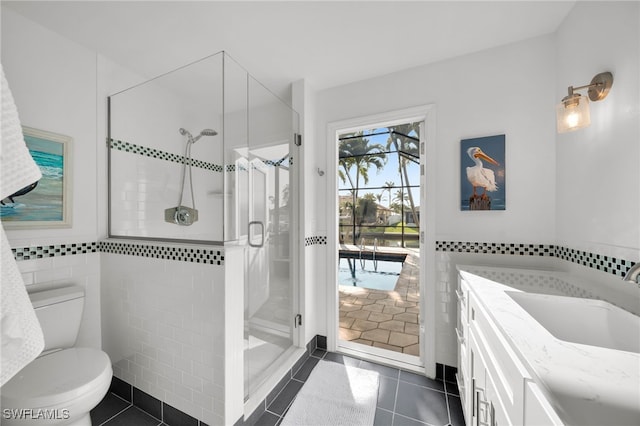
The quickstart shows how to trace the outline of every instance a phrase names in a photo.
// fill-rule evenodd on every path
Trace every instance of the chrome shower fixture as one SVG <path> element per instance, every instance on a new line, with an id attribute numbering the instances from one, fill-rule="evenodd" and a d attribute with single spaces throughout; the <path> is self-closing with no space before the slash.
<path id="1" fill-rule="evenodd" d="M 183 226 L 189 226 L 198 220 L 198 210 L 196 209 L 195 202 L 191 169 L 192 165 L 191 146 L 203 136 L 214 136 L 218 133 L 212 129 L 203 129 L 198 136 L 194 138 L 190 132 L 183 128 L 179 128 L 179 133 L 184 136 L 187 136 L 187 142 L 185 146 L 185 151 L 184 160 L 182 166 L 182 171 L 180 195 L 177 207 L 165 209 L 165 221 L 171 223 Z M 189 183 L 192 207 L 187 207 L 182 204 L 185 184 L 185 176 L 188 168 L 189 176 Z"/>
<path id="2" fill-rule="evenodd" d="M 194 138 L 191 134 L 190 132 L 183 128 L 179 129 L 180 134 L 184 136 L 185 135 L 187 136 L 190 143 L 194 143 L 199 140 L 202 136 L 215 136 L 218 134 L 215 130 L 211 129 L 204 129 Z"/>

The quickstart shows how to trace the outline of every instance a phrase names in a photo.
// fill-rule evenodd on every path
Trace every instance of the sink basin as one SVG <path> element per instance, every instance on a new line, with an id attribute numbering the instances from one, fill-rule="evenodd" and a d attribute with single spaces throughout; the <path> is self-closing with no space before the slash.
<path id="1" fill-rule="evenodd" d="M 558 339 L 569 342 L 635 353 L 640 353 L 640 317 L 632 314 L 605 301 L 561 296 L 508 291 L 507 294 L 552 335 Z"/>

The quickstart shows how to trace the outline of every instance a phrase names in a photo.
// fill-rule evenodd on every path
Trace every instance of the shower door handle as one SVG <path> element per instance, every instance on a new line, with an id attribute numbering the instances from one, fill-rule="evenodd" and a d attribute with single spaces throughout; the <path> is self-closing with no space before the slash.
<path id="1" fill-rule="evenodd" d="M 249 246 L 256 248 L 260 248 L 264 246 L 265 236 L 264 227 L 264 223 L 260 221 L 251 221 L 248 225 L 248 238 Z M 252 236 L 251 229 L 253 225 L 257 225 L 260 226 L 260 236 L 261 238 L 259 243 L 257 244 L 252 242 Z"/>

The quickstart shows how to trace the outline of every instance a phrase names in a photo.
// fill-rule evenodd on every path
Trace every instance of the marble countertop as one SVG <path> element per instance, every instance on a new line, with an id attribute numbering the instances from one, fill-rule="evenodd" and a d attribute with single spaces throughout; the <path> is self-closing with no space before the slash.
<path id="1" fill-rule="evenodd" d="M 540 385 L 553 407 L 567 425 L 613 425 L 640 424 L 640 354 L 569 342 L 557 339 L 550 333 L 514 300 L 506 292 L 523 291 L 484 277 L 492 274 L 484 274 L 481 267 L 458 265 L 459 273 L 469 285 L 472 292 L 483 306 L 535 381 Z M 542 276 L 553 276 L 553 271 L 540 271 Z M 490 267 L 493 277 L 498 268 Z M 506 267 L 504 271 L 518 271 Z"/>

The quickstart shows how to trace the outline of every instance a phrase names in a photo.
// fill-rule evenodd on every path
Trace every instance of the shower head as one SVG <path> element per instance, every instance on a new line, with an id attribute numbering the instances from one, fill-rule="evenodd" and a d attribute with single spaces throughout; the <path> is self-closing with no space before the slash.
<path id="1" fill-rule="evenodd" d="M 203 136 L 213 136 L 218 135 L 216 131 L 212 129 L 203 129 L 200 133 L 199 135 L 194 138 L 191 134 L 190 132 L 183 128 L 180 128 L 179 131 L 181 135 L 186 135 L 188 138 L 189 142 L 194 143 L 198 140 Z"/>

